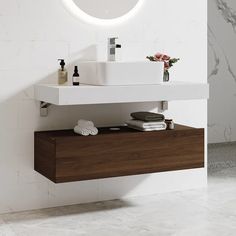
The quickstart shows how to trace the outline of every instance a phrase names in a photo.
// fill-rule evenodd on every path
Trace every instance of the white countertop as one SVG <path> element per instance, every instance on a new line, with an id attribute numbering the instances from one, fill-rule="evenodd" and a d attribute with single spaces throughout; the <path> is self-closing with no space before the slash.
<path id="1" fill-rule="evenodd" d="M 35 85 L 35 99 L 41 101 L 49 103 L 56 105 L 72 105 L 95 104 L 127 103 L 138 102 L 170 101 L 175 100 L 182 100 L 205 99 L 209 99 L 209 85 L 205 83 L 198 83 L 176 82 L 168 82 L 166 83 L 151 85 L 113 86 L 93 86 L 89 85 L 73 86 L 64 86 L 49 84 L 43 84 Z"/>

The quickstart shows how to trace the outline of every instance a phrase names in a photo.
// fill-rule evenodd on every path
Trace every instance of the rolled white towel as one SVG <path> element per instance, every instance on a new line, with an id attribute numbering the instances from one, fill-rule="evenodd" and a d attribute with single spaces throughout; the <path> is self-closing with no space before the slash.
<path id="1" fill-rule="evenodd" d="M 90 127 L 94 127 L 94 123 L 91 121 L 83 120 L 79 120 L 78 122 L 78 126 L 83 127 L 87 127 L 85 128 Z"/>
<path id="2" fill-rule="evenodd" d="M 90 133 L 88 129 L 78 126 L 75 126 L 74 131 L 74 132 L 83 136 L 89 136 Z"/>
<path id="3" fill-rule="evenodd" d="M 98 134 L 98 129 L 95 127 L 87 127 L 87 129 L 89 132 L 89 134 L 94 136 Z"/>

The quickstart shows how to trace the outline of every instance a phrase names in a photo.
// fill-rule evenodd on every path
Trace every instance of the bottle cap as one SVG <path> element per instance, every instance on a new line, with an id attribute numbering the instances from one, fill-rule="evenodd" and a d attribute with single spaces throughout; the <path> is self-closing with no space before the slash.
<path id="1" fill-rule="evenodd" d="M 57 60 L 61 62 L 60 63 L 62 70 L 64 69 L 65 65 L 65 60 L 63 59 L 59 59 Z"/>

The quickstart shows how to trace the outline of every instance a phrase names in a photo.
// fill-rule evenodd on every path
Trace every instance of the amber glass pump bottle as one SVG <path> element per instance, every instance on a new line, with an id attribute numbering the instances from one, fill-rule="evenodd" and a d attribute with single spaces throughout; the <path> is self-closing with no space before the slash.
<path id="1" fill-rule="evenodd" d="M 78 72 L 78 66 L 75 66 L 74 70 L 73 79 L 72 77 L 73 86 L 79 86 L 80 85 L 79 78 L 80 76 Z"/>
<path id="2" fill-rule="evenodd" d="M 63 85 L 67 83 L 68 79 L 68 73 L 66 69 L 65 68 L 65 60 L 63 59 L 58 59 L 59 62 L 60 60 L 60 65 L 61 67 L 58 71 L 58 83 L 59 85 Z"/>

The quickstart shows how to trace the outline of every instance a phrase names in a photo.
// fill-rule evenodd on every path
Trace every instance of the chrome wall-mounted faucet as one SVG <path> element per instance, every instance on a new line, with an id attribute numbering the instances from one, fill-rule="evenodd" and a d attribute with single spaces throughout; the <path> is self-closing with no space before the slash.
<path id="1" fill-rule="evenodd" d="M 108 38 L 108 61 L 116 61 L 116 48 L 121 48 L 121 45 L 120 44 L 116 44 L 116 39 L 118 39 L 118 37 L 114 37 L 112 38 Z"/>

